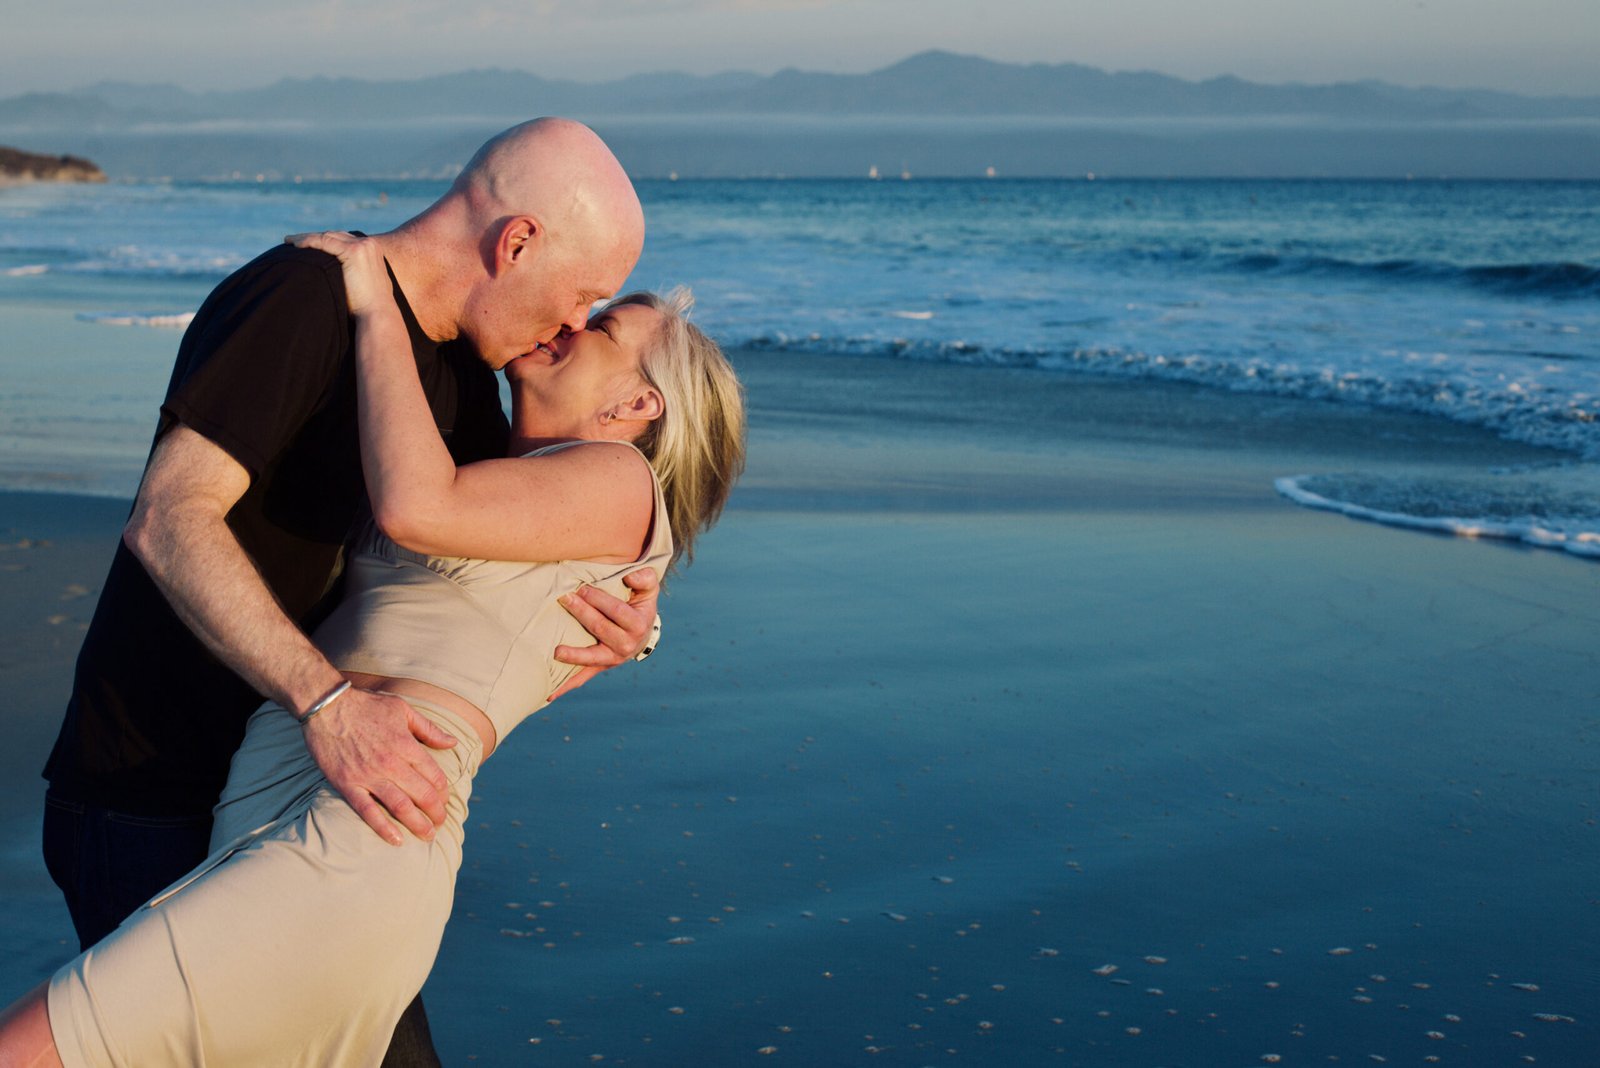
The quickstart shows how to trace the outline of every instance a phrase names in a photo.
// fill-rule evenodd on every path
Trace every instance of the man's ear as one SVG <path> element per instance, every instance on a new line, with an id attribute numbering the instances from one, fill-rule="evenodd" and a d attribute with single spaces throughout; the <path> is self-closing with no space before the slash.
<path id="1" fill-rule="evenodd" d="M 495 264 L 497 273 L 533 256 L 544 239 L 544 229 L 537 219 L 526 215 L 508 217 L 500 225 L 495 247 Z"/>

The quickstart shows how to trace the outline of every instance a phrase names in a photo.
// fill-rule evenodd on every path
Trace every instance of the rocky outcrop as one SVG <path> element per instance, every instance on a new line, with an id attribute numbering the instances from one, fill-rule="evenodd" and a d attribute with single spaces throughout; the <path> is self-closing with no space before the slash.
<path id="1" fill-rule="evenodd" d="M 0 145 L 0 182 L 37 181 L 106 182 L 106 174 L 91 161 L 68 155 L 54 156 L 29 153 Z"/>

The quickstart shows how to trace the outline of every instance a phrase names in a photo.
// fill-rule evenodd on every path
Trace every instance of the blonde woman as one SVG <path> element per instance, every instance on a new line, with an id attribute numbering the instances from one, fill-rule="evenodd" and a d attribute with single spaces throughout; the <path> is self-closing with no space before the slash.
<path id="1" fill-rule="evenodd" d="M 294 239 L 340 257 L 356 325 L 362 465 L 376 520 L 351 551 L 346 599 L 315 635 L 319 645 L 355 686 L 396 694 L 457 739 L 453 748 L 431 751 L 450 784 L 445 823 L 425 840 L 394 830 L 387 843 L 329 786 L 305 750 L 301 724 L 337 702 L 337 693 L 300 719 L 270 702 L 254 714 L 216 813 L 212 857 L 7 1011 L 0 1025 L 0 1065 L 375 1065 L 381 1062 L 396 1020 L 427 978 L 451 907 L 472 777 L 485 757 L 577 669 L 552 659 L 554 646 L 587 640 L 558 602 L 586 583 L 622 592 L 621 576 L 645 564 L 660 569 L 692 555 L 695 538 L 716 520 L 743 465 L 744 417 L 740 386 L 720 350 L 682 317 L 688 298 L 635 294 L 610 302 L 581 331 L 552 341 L 506 366 L 514 403 L 510 457 L 455 468 L 428 411 L 381 254 L 374 242 L 333 232 Z"/>

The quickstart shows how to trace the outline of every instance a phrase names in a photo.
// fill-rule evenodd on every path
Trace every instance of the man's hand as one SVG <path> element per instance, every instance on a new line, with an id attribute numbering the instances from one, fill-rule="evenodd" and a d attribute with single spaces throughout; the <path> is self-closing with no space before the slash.
<path id="1" fill-rule="evenodd" d="M 623 580 L 633 593 L 624 601 L 593 587 L 585 586 L 576 594 L 564 596 L 560 602 L 596 640 L 597 644 L 584 647 L 559 645 L 554 652 L 556 660 L 583 667 L 550 697 L 552 701 L 584 684 L 600 672 L 632 659 L 644 648 L 656 617 L 660 580 L 654 569 L 644 568 L 626 575 Z"/>
<path id="2" fill-rule="evenodd" d="M 457 740 L 398 697 L 353 688 L 304 725 L 308 750 L 331 784 L 372 829 L 393 846 L 405 841 L 394 820 L 423 840 L 432 840 L 435 827 L 444 822 L 447 778 L 423 746 L 446 750 Z"/>
<path id="3" fill-rule="evenodd" d="M 257 690 L 289 709 L 303 710 L 341 676 L 284 613 L 226 523 L 226 514 L 249 486 L 249 473 L 219 446 L 184 425 L 173 428 L 156 446 L 123 538 L 187 626 L 211 650 Z M 331 783 L 377 833 L 396 845 L 404 839 L 383 808 L 419 837 L 428 838 L 443 819 L 444 776 L 419 743 L 447 749 L 455 740 L 398 698 L 351 689 L 305 725 L 308 749 Z"/>

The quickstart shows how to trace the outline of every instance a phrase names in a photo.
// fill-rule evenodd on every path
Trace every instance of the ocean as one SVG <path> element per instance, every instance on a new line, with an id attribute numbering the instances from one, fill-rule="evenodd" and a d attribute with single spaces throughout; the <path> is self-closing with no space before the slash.
<path id="1" fill-rule="evenodd" d="M 943 365 L 1026 367 L 1053 373 L 1179 380 L 1216 388 L 1413 411 L 1490 428 L 1509 439 L 1550 449 L 1550 462 L 1443 483 L 1350 472 L 1283 472 L 1279 490 L 1301 503 L 1388 521 L 1515 538 L 1587 554 L 1600 553 L 1600 352 L 1600 182 L 1141 180 L 889 180 L 641 181 L 650 234 L 629 287 L 691 286 L 698 296 L 697 321 L 728 348 L 778 351 L 803 361 L 843 354 Z M 289 231 L 334 227 L 382 231 L 419 210 L 444 189 L 442 181 L 250 181 L 0 188 L 0 307 L 47 306 L 88 326 L 74 352 L 7 350 L 0 368 L 0 486 L 131 494 L 169 366 L 153 354 L 176 349 L 177 333 L 212 284 Z M 128 331 L 160 331 L 161 342 L 130 344 Z M 153 355 L 131 363 L 117 354 L 136 347 Z"/>

